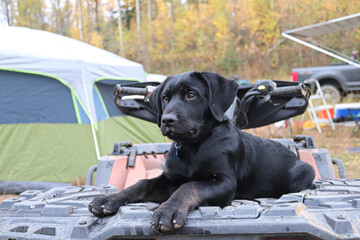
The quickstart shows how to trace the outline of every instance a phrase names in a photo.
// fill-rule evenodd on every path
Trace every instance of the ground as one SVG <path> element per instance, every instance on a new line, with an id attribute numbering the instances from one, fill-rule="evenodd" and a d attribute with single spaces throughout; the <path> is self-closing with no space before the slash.
<path id="1" fill-rule="evenodd" d="M 322 133 L 320 134 L 315 128 L 308 130 L 304 130 L 300 128 L 295 127 L 296 123 L 296 119 L 293 124 L 291 138 L 295 135 L 311 135 L 314 140 L 315 146 L 319 148 L 325 148 L 329 150 L 331 156 L 342 160 L 344 163 L 346 171 L 346 175 L 348 179 L 356 178 L 360 178 L 360 128 L 359 130 L 354 126 L 349 127 L 341 126 L 336 126 L 334 131 L 330 126 L 325 126 L 321 127 Z M 263 137 L 276 138 L 289 137 L 287 129 L 280 129 L 277 134 L 273 134 L 277 131 L 272 124 L 271 128 L 265 127 L 259 128 L 255 130 L 256 135 Z M 351 148 L 359 148 L 358 153 L 352 152 L 348 150 Z M 248 130 L 248 132 L 254 134 L 254 130 Z"/>
<path id="2" fill-rule="evenodd" d="M 324 130 L 322 134 L 319 134 L 316 129 L 304 131 L 300 134 L 312 135 L 313 136 L 316 147 L 325 148 L 329 150 L 332 157 L 340 158 L 344 163 L 346 171 L 346 175 L 348 179 L 356 178 L 360 178 L 360 150 L 357 154 L 348 150 L 351 148 L 360 148 L 360 131 L 355 133 L 353 131 L 357 128 L 353 127 L 336 126 L 336 128 L 334 131 L 329 127 L 321 128 Z"/>
<path id="3" fill-rule="evenodd" d="M 2 194 L 1 196 L 0 194 L 0 203 L 4 200 L 8 198 L 17 197 L 17 195 L 6 194 Z"/>

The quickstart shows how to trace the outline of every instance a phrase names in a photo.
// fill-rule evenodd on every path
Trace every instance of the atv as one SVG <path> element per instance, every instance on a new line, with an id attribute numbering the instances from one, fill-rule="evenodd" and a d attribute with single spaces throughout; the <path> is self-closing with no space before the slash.
<path id="1" fill-rule="evenodd" d="M 314 168 L 316 173 L 315 188 L 283 195 L 279 199 L 261 198 L 253 201 L 237 199 L 229 206 L 222 208 L 215 206 L 202 206 L 189 213 L 184 227 L 171 233 L 161 234 L 154 232 L 150 226 L 151 215 L 159 205 L 151 202 L 131 204 L 121 207 L 116 215 L 99 219 L 88 211 L 88 205 L 94 197 L 115 193 L 133 184 L 143 178 L 150 178 L 160 175 L 171 143 L 135 144 L 128 142 L 114 143 L 113 152 L 100 158 L 98 164 L 89 168 L 85 186 L 57 187 L 45 192 L 34 190 L 25 191 L 17 197 L 4 200 L 0 205 L 0 239 L 241 239 L 264 240 L 286 239 L 299 240 L 322 239 L 360 239 L 360 228 L 358 216 L 360 215 L 360 179 L 347 180 L 342 162 L 338 159 L 331 158 L 327 149 L 316 148 L 311 136 L 297 135 L 293 140 L 285 139 L 274 139 L 289 148 L 303 161 L 310 163 Z M 263 80 L 255 83 L 240 86 L 233 104 L 225 114 L 239 129 L 247 129 L 266 125 L 301 114 L 306 110 L 310 93 L 307 85 L 290 82 L 267 80 Z M 156 122 L 157 113 L 149 104 L 149 96 L 158 83 L 138 83 L 124 86 L 118 84 L 114 91 L 116 105 L 123 113 L 152 122 Z M 337 165 L 340 179 L 336 179 L 333 163 Z"/>

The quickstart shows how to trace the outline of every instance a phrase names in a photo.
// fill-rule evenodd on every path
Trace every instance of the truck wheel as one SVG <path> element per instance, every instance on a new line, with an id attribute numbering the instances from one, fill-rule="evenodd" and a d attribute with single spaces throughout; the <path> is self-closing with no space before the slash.
<path id="1" fill-rule="evenodd" d="M 332 104 L 330 103 L 335 103 L 340 102 L 341 98 L 341 93 L 339 89 L 333 85 L 327 84 L 323 85 L 322 84 L 321 88 L 325 98 L 326 102 Z"/>

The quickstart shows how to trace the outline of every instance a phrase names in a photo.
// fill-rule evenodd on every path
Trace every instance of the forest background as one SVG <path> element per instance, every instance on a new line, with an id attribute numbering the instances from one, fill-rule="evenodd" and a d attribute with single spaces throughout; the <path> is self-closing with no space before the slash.
<path id="1" fill-rule="evenodd" d="M 261 78 L 289 80 L 291 68 L 298 67 L 325 65 L 334 60 L 282 37 L 281 32 L 290 29 L 320 22 L 360 12 L 360 1 L 356 0 L 196 0 L 36 0 L 1 0 L 0 9 L 3 13 L 8 24 L 46 30 L 80 40 L 143 64 L 146 71 L 150 73 L 158 73 L 167 75 L 192 70 L 206 70 L 218 72 L 228 76 L 237 75 L 241 78 L 253 80 Z M 316 40 L 349 56 L 352 51 L 360 49 L 360 28 L 320 37 Z"/>

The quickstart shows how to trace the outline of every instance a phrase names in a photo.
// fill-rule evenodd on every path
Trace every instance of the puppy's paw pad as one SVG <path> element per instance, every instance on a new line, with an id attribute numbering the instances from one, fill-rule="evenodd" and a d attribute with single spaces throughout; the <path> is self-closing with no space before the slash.
<path id="1" fill-rule="evenodd" d="M 89 207 L 89 211 L 95 215 L 97 216 L 101 216 L 102 214 L 98 211 L 92 208 L 90 209 Z"/>
<path id="2" fill-rule="evenodd" d="M 175 230 L 179 229 L 183 226 L 179 224 L 178 224 L 174 224 L 173 226 Z"/>
<path id="3" fill-rule="evenodd" d="M 93 199 L 91 203 L 89 204 L 88 208 L 90 212 L 99 217 L 103 217 L 111 215 L 116 214 L 118 210 L 121 205 L 124 205 L 121 196 L 117 195 L 109 195 L 107 196 L 97 197 Z"/>
<path id="4" fill-rule="evenodd" d="M 180 208 L 178 204 L 162 204 L 153 215 L 151 225 L 152 227 L 155 231 L 168 232 L 182 228 L 186 220 L 187 212 L 187 208 L 181 207 Z"/>
<path id="5" fill-rule="evenodd" d="M 161 232 L 170 232 L 171 230 L 171 229 L 165 226 L 161 226 L 160 229 Z"/>
<path id="6" fill-rule="evenodd" d="M 103 209 L 104 216 L 105 215 L 110 215 L 115 213 L 111 211 L 106 209 Z"/>

